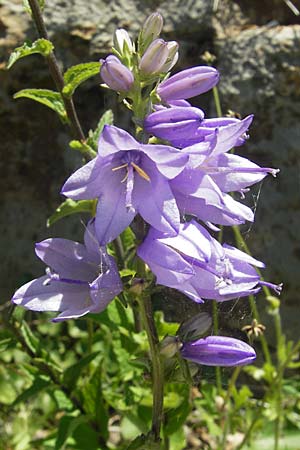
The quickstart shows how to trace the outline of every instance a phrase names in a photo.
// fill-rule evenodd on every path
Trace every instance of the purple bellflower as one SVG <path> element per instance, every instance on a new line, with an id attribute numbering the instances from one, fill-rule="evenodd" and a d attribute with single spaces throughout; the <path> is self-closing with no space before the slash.
<path id="1" fill-rule="evenodd" d="M 155 145 L 141 144 L 125 131 L 113 126 L 106 126 L 100 137 L 97 157 L 78 170 L 67 180 L 62 189 L 64 195 L 73 199 L 89 199 L 98 198 L 95 226 L 97 237 L 101 246 L 113 240 L 130 224 L 137 213 L 141 215 L 145 221 L 158 230 L 175 236 L 178 232 L 180 221 L 180 214 L 173 194 L 169 184 L 171 179 L 176 177 L 184 168 L 190 156 L 174 148 L 162 145 Z"/>
<path id="2" fill-rule="evenodd" d="M 100 70 L 100 74 L 104 82 L 112 89 L 119 92 L 126 92 L 130 90 L 134 82 L 134 77 L 131 71 L 124 65 L 120 61 L 115 55 L 110 55 L 105 59 L 100 61 L 102 64 Z"/>
<path id="3" fill-rule="evenodd" d="M 221 336 L 208 336 L 208 337 L 193 341 L 184 343 L 180 351 L 181 355 L 183 358 L 201 365 L 216 366 L 239 366 L 252 363 L 256 358 L 256 354 L 254 349 L 246 343 L 240 340 L 234 338 Z"/>
<path id="4" fill-rule="evenodd" d="M 196 302 L 203 302 L 203 299 L 213 299 L 220 302 L 254 294 L 261 290 L 260 285 L 266 284 L 260 280 L 257 271 L 251 266 L 264 267 L 264 264 L 245 253 L 233 247 L 224 244 L 223 246 L 215 239 L 211 237 L 207 230 L 193 220 L 191 222 L 180 225 L 180 229 L 178 235 L 174 237 L 169 237 L 152 228 L 144 241 L 138 249 L 137 253 L 148 265 L 157 278 L 157 283 L 179 290 Z M 267 283 L 268 286 L 279 292 L 282 287 Z"/>
<path id="5" fill-rule="evenodd" d="M 17 290 L 12 299 L 15 304 L 34 311 L 57 311 L 61 313 L 52 321 L 56 322 L 80 317 L 88 313 L 97 313 L 105 309 L 109 302 L 122 291 L 122 283 L 114 259 L 107 254 L 105 247 L 100 247 L 95 236 L 93 219 L 87 226 L 84 237 L 84 245 L 73 241 L 57 238 L 50 238 L 36 244 L 35 250 L 38 257 L 49 266 L 46 271 L 46 275 L 29 282 Z"/>
<path id="6" fill-rule="evenodd" d="M 157 93 L 165 104 L 175 100 L 187 99 L 208 91 L 218 83 L 219 79 L 219 73 L 215 68 L 207 66 L 197 66 L 179 72 L 161 83 L 157 89 Z"/>

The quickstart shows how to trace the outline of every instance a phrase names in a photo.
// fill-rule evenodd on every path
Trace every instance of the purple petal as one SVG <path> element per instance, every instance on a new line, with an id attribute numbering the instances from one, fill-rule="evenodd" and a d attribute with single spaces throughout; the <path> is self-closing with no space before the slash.
<path id="1" fill-rule="evenodd" d="M 138 142 L 128 133 L 126 131 L 114 126 L 106 125 L 103 130 L 99 138 L 98 153 L 100 155 L 103 157 L 111 155 L 120 151 L 140 150 L 141 144 Z"/>
<path id="2" fill-rule="evenodd" d="M 147 155 L 149 159 L 153 161 L 156 165 L 158 171 L 166 178 L 171 179 L 176 177 L 184 168 L 188 161 L 189 157 L 188 155 L 172 147 L 163 145 L 142 145 L 141 148 L 143 152 Z"/>
<path id="3" fill-rule="evenodd" d="M 210 336 L 204 339 L 200 339 L 196 341 L 184 343 L 181 352 L 182 357 L 198 364 L 216 366 L 235 366 L 248 364 L 254 361 L 256 357 L 254 349 L 244 342 L 233 338 L 220 336 Z"/>
<path id="4" fill-rule="evenodd" d="M 80 243 L 69 240 L 58 238 L 51 238 L 36 244 L 35 249 L 36 254 L 44 263 L 50 267 L 63 278 L 85 281 L 91 281 L 94 279 L 97 272 L 97 266 L 90 261 L 88 253 L 85 247 Z"/>
<path id="5" fill-rule="evenodd" d="M 239 250 L 238 249 L 227 244 L 223 244 L 223 249 L 224 247 L 225 252 L 230 258 L 230 259 L 242 261 L 260 268 L 264 268 L 265 264 L 262 262 L 254 258 L 246 253 Z"/>
<path id="6" fill-rule="evenodd" d="M 139 176 L 135 176 L 134 196 L 133 194 L 134 204 L 136 204 L 139 212 L 146 222 L 148 223 L 158 230 L 175 236 L 178 232 L 180 221 L 179 211 L 174 197 L 169 185 L 168 181 L 163 178 L 157 170 L 152 162 L 144 160 L 143 163 L 143 168 L 150 178 L 150 182 L 145 180 Z"/>

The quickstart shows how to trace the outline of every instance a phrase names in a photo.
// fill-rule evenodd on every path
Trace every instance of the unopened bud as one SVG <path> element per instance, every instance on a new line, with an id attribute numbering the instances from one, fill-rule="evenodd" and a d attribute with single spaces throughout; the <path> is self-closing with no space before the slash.
<path id="1" fill-rule="evenodd" d="M 163 25 L 163 19 L 160 13 L 154 12 L 147 18 L 142 27 L 139 38 L 139 50 L 142 54 L 146 48 L 156 39 L 158 38 L 161 32 Z"/>
<path id="2" fill-rule="evenodd" d="M 167 102 L 180 99 L 187 99 L 208 91 L 218 83 L 219 77 L 219 73 L 215 68 L 207 66 L 197 66 L 179 72 L 161 83 L 156 90 L 158 94 L 164 102 Z"/>
<path id="3" fill-rule="evenodd" d="M 171 41 L 167 42 L 168 51 L 169 51 L 168 57 L 165 63 L 161 69 L 161 72 L 167 72 L 172 69 L 177 62 L 179 57 L 178 50 L 179 45 L 178 44 L 176 41 Z"/>
<path id="4" fill-rule="evenodd" d="M 152 42 L 143 55 L 140 62 L 139 67 L 142 73 L 147 75 L 154 74 L 162 72 L 162 68 L 166 62 L 169 54 L 168 45 L 164 40 L 160 39 L 156 39 L 156 40 Z"/>
<path id="5" fill-rule="evenodd" d="M 212 319 L 209 314 L 205 312 L 202 312 L 198 314 L 183 322 L 180 327 L 178 333 L 181 339 L 185 341 L 190 340 L 195 340 L 202 336 L 209 330 L 212 325 Z"/>
<path id="6" fill-rule="evenodd" d="M 182 344 L 178 338 L 179 337 L 171 336 L 167 336 L 161 341 L 160 346 L 160 354 L 167 358 L 172 358 L 179 351 L 182 346 Z"/>
<path id="7" fill-rule="evenodd" d="M 104 82 L 112 89 L 116 91 L 121 91 L 125 92 L 130 90 L 134 82 L 134 78 L 132 72 L 124 65 L 120 61 L 117 57 L 113 55 L 109 55 L 105 60 L 101 60 L 102 65 L 100 70 L 100 74 Z"/>
<path id="8" fill-rule="evenodd" d="M 113 41 L 114 43 L 114 47 L 121 56 L 126 56 L 134 51 L 134 46 L 132 41 L 128 33 L 125 29 L 117 29 L 115 32 Z"/>

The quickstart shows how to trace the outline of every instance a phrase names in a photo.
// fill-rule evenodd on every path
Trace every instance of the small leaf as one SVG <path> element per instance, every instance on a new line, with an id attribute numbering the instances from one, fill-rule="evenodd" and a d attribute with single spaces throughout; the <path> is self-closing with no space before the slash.
<path id="1" fill-rule="evenodd" d="M 68 199 L 62 203 L 56 210 L 53 215 L 50 216 L 47 221 L 47 227 L 51 226 L 56 222 L 64 217 L 77 213 L 81 213 L 84 212 L 89 213 L 92 215 L 95 208 L 95 200 L 85 200 L 75 201 L 71 199 Z"/>
<path id="2" fill-rule="evenodd" d="M 66 71 L 64 75 L 64 79 L 65 85 L 63 89 L 63 94 L 68 97 L 72 96 L 75 90 L 80 84 L 88 79 L 93 76 L 99 74 L 100 66 L 101 66 L 100 62 L 90 62 L 88 63 L 84 63 L 73 66 Z"/>
<path id="3" fill-rule="evenodd" d="M 6 350 L 10 347 L 15 344 L 15 343 L 14 339 L 9 337 L 10 338 L 5 338 L 1 340 L 0 341 L 0 353 Z"/>
<path id="4" fill-rule="evenodd" d="M 37 337 L 33 334 L 30 328 L 27 323 L 23 321 L 20 327 L 20 332 L 26 344 L 31 351 L 34 355 L 37 351 L 39 347 L 39 341 Z"/>
<path id="5" fill-rule="evenodd" d="M 7 69 L 9 69 L 13 66 L 15 62 L 22 58 L 36 53 L 40 54 L 44 56 L 48 56 L 49 54 L 54 48 L 53 44 L 48 40 L 42 38 L 37 40 L 31 44 L 25 43 L 21 47 L 17 47 L 11 54 L 7 65 Z"/>
<path id="6" fill-rule="evenodd" d="M 95 158 L 97 156 L 97 152 L 93 150 L 93 148 L 85 142 L 83 141 L 75 140 L 71 140 L 73 141 L 70 141 L 69 145 L 72 149 L 80 151 L 84 156 L 87 156 L 87 154 L 90 158 L 91 159 Z"/>
<path id="7" fill-rule="evenodd" d="M 64 373 L 63 379 L 63 383 L 69 387 L 71 389 L 73 389 L 83 369 L 90 364 L 91 361 L 96 358 L 99 354 L 99 352 L 93 352 L 80 360 L 79 362 L 67 368 L 65 372 Z"/>
<path id="8" fill-rule="evenodd" d="M 67 121 L 67 116 L 65 108 L 62 97 L 61 97 L 60 93 L 51 90 L 43 89 L 24 89 L 14 94 L 13 99 L 24 98 L 28 98 L 43 104 L 56 112 L 64 123 Z"/>
<path id="9" fill-rule="evenodd" d="M 87 140 L 87 144 L 96 150 L 97 150 L 99 137 L 102 132 L 105 125 L 112 125 L 114 120 L 114 118 L 112 110 L 107 110 L 101 117 L 95 130 L 91 130 L 89 131 L 89 135 Z"/>
<path id="10" fill-rule="evenodd" d="M 25 402 L 30 398 L 34 396 L 38 393 L 43 390 L 50 385 L 50 378 L 46 376 L 38 376 L 34 381 L 32 385 L 18 396 L 14 401 L 12 405 L 13 406 L 15 406 L 20 403 Z"/>
<path id="11" fill-rule="evenodd" d="M 73 409 L 73 405 L 71 401 L 62 390 L 57 389 L 53 391 L 53 396 L 57 404 L 58 409 L 60 410 L 67 411 L 65 410 L 69 411 Z"/>
<path id="12" fill-rule="evenodd" d="M 64 415 L 61 419 L 59 424 L 56 441 L 55 444 L 55 450 L 60 450 L 65 448 L 66 440 L 67 442 L 68 437 L 70 437 L 76 428 L 87 420 L 87 418 L 81 416 L 77 417 L 70 415 Z"/>

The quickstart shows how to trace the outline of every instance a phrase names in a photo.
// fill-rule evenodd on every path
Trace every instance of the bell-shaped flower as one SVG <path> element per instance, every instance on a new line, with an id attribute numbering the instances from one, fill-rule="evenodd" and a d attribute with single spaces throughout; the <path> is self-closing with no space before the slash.
<path id="1" fill-rule="evenodd" d="M 179 72 L 158 85 L 157 92 L 163 102 L 168 103 L 174 100 L 187 99 L 198 95 L 208 91 L 218 83 L 219 79 L 219 73 L 215 68 L 207 66 L 197 66 Z"/>
<path id="2" fill-rule="evenodd" d="M 89 199 L 98 198 L 97 211 L 95 225 L 97 237 L 101 245 L 113 240 L 130 224 L 137 213 L 141 215 L 145 221 L 158 230 L 174 235 L 178 232 L 180 220 L 179 211 L 173 194 L 169 184 L 171 179 L 176 177 L 184 168 L 190 156 L 174 148 L 162 145 L 151 145 L 138 143 L 128 132 L 113 126 L 106 126 L 100 137 L 97 157 L 79 169 L 67 180 L 62 189 L 64 195 L 73 199 Z"/>
<path id="3" fill-rule="evenodd" d="M 195 341 L 185 342 L 181 348 L 180 353 L 183 358 L 198 364 L 212 366 L 239 366 L 252 363 L 256 358 L 256 354 L 254 349 L 246 343 L 240 340 L 234 338 L 221 336 L 209 336 Z"/>
<path id="4" fill-rule="evenodd" d="M 233 247 L 224 244 L 223 246 L 215 239 L 211 237 L 207 230 L 193 220 L 191 222 L 180 225 L 178 236 L 170 237 L 153 229 L 150 230 L 146 238 L 137 251 L 138 255 L 145 261 L 157 278 L 157 283 L 179 290 L 196 302 L 201 302 L 205 299 L 213 299 L 219 301 L 224 301 L 254 294 L 261 289 L 260 285 L 265 284 L 253 266 L 264 267 L 264 264 L 245 253 Z M 279 292 L 281 287 L 268 283 L 267 285 Z"/>
<path id="5" fill-rule="evenodd" d="M 52 320 L 55 322 L 80 317 L 88 313 L 97 313 L 103 310 L 113 298 L 122 291 L 122 284 L 115 261 L 112 257 L 107 254 L 105 247 L 100 246 L 95 236 L 94 225 L 94 219 L 87 226 L 84 237 L 84 244 L 60 238 L 50 238 L 36 244 L 35 250 L 37 255 L 48 267 L 46 275 L 31 281 L 18 289 L 11 300 L 16 304 L 34 311 L 60 311 L 59 315 Z"/>
<path id="6" fill-rule="evenodd" d="M 121 92 L 126 92 L 130 90 L 134 82 L 134 77 L 131 71 L 124 65 L 120 61 L 115 55 L 110 55 L 105 59 L 100 61 L 102 64 L 100 70 L 100 74 L 103 80 L 107 86 L 116 91 Z"/>

